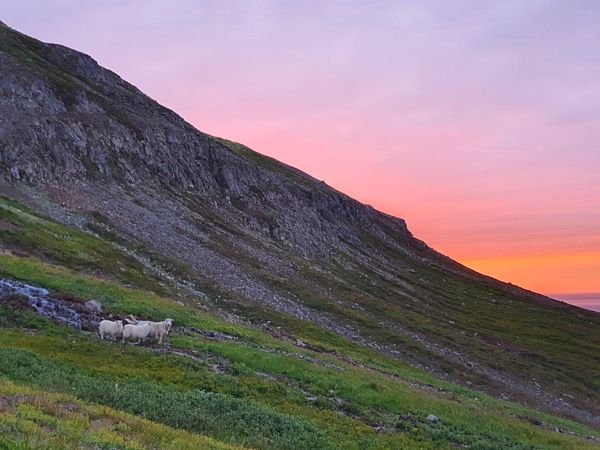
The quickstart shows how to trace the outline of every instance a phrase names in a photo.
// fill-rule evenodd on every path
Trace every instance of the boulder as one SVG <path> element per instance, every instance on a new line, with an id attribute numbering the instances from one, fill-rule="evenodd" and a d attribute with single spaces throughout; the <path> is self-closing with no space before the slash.
<path id="1" fill-rule="evenodd" d="M 432 414 L 429 414 L 426 419 L 431 423 L 433 424 L 437 424 L 439 422 L 439 418 L 436 416 Z"/>
<path id="2" fill-rule="evenodd" d="M 96 300 L 91 300 L 87 302 L 86 301 L 85 306 L 87 310 L 93 313 L 101 313 L 102 311 L 102 306 L 100 302 Z"/>

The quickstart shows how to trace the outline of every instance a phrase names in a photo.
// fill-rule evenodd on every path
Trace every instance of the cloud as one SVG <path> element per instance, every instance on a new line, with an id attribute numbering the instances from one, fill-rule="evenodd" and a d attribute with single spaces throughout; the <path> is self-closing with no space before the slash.
<path id="1" fill-rule="evenodd" d="M 536 255 L 552 246 L 561 252 L 600 251 L 600 178 L 600 53 L 596 50 L 600 37 L 600 3 L 593 0 L 566 2 L 548 1 L 347 1 L 327 2 L 148 0 L 99 2 L 7 0 L 0 7 L 5 22 L 44 40 L 57 41 L 89 53 L 206 132 L 235 139 L 305 170 L 361 200 L 405 218 L 415 234 L 458 259 L 497 254 Z"/>

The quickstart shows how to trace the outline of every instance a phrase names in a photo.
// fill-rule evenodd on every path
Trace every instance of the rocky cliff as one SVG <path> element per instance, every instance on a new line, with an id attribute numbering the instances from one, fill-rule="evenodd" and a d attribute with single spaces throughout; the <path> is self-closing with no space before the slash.
<path id="1" fill-rule="evenodd" d="M 322 239 L 338 245 L 341 238 L 357 243 L 356 225 L 374 228 L 380 222 L 378 234 L 396 233 L 395 238 L 410 238 L 403 220 L 383 215 L 320 183 L 301 172 L 253 152 L 240 145 L 216 139 L 197 130 L 171 111 L 161 106 L 115 74 L 101 67 L 90 57 L 59 45 L 43 44 L 3 26 L 0 67 L 2 79 L 0 103 L 0 131 L 4 148 L 0 160 L 0 176 L 10 181 L 21 181 L 31 184 L 66 184 L 81 180 L 130 186 L 151 185 L 157 188 L 182 190 L 204 201 L 235 206 L 248 220 L 250 226 L 267 231 L 274 238 L 285 241 L 307 253 L 323 252 Z M 320 232 L 307 237 L 317 227 Z"/>
<path id="2" fill-rule="evenodd" d="M 431 249 L 410 234 L 404 221 L 364 205 L 299 171 L 228 140 L 216 138 L 199 131 L 88 56 L 59 45 L 42 43 L 0 24 L 0 174 L 2 194 L 23 201 L 37 211 L 57 221 L 107 238 L 145 265 L 149 277 L 158 277 L 176 291 L 183 303 L 198 300 L 234 321 L 248 321 L 277 333 L 288 333 L 305 322 L 449 379 L 592 422 L 597 421 L 597 393 L 592 375 L 574 387 L 547 367 L 550 360 L 569 374 L 592 371 L 598 355 L 580 366 L 564 355 L 583 351 L 574 341 L 560 349 L 547 348 L 544 334 L 534 332 L 536 327 L 553 327 L 562 321 L 574 324 L 571 331 L 583 339 L 588 332 L 585 324 L 597 316 L 474 273 Z M 0 241 L 7 250 L 34 253 L 5 232 Z M 571 403 L 560 397 L 562 392 L 571 392 Z M 521 358 L 520 364 L 510 364 L 511 358 Z"/>

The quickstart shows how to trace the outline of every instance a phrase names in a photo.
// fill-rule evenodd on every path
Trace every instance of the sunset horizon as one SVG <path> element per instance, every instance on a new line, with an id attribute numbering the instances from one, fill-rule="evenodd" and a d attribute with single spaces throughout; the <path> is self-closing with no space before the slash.
<path id="1" fill-rule="evenodd" d="M 600 3 L 596 1 L 492 0 L 329 0 L 99 0 L 5 0 L 0 6 L 0 448 L 199 450 L 431 450 L 461 448 L 488 450 L 598 450 L 600 442 L 600 129 Z"/>
<path id="2" fill-rule="evenodd" d="M 343 192 L 386 213 L 403 218 L 414 235 L 442 253 L 482 273 L 556 298 L 600 292 L 600 147 L 600 91 L 596 81 L 600 75 L 600 61 L 592 57 L 594 37 L 600 37 L 592 16 L 599 9 L 592 2 L 571 8 L 556 4 L 509 2 L 502 5 L 484 2 L 476 7 L 453 8 L 406 2 L 379 2 L 377 8 L 345 9 L 334 2 L 323 8 L 321 18 L 312 17 L 308 3 L 293 6 L 267 2 L 253 8 L 236 1 L 228 9 L 210 1 L 195 9 L 194 2 L 181 1 L 178 8 L 167 8 L 155 1 L 136 16 L 136 3 L 108 2 L 102 6 L 81 6 L 67 0 L 61 3 L 76 19 L 71 27 L 61 19 L 42 21 L 50 13 L 26 14 L 28 2 L 9 2 L 2 13 L 7 24 L 25 32 L 84 51 L 178 113 L 201 131 L 232 139 L 304 171 Z M 233 31 L 224 26 L 232 16 L 241 17 Z M 194 23 L 206 26 L 197 33 Z M 51 6 L 35 5 L 38 12 Z M 135 15 L 134 24 L 123 24 Z M 210 33 L 210 43 L 201 38 Z"/>

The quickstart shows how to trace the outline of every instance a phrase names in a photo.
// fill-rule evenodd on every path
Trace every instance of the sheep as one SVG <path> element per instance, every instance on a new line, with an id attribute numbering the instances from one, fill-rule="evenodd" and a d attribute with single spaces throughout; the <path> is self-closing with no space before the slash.
<path id="1" fill-rule="evenodd" d="M 158 338 L 158 345 L 162 345 L 163 338 L 168 334 L 172 325 L 172 319 L 168 318 L 161 322 L 145 322 L 151 326 L 152 330 L 150 333 L 149 337 L 154 337 Z"/>
<path id="2" fill-rule="evenodd" d="M 161 322 L 145 321 L 137 320 L 132 314 L 125 319 L 129 324 L 134 325 L 139 325 L 148 324 L 151 328 L 151 329 L 147 337 L 152 338 L 158 338 L 158 344 L 162 345 L 163 339 L 169 332 L 172 325 L 172 319 L 168 318 Z"/>
<path id="3" fill-rule="evenodd" d="M 99 324 L 99 332 L 101 339 L 104 339 L 105 335 L 114 338 L 120 337 L 122 335 L 124 327 L 123 326 L 123 322 L 120 320 L 114 321 L 106 320 L 102 320 Z"/>
<path id="4" fill-rule="evenodd" d="M 128 324 L 124 326 L 122 336 L 123 334 L 122 342 L 124 343 L 126 339 L 134 338 L 138 338 L 138 343 L 145 339 L 151 334 L 152 328 L 147 322 L 142 324 L 136 325 L 132 324 Z"/>
<path id="5" fill-rule="evenodd" d="M 133 314 L 131 314 L 124 318 L 124 321 L 130 324 L 138 324 L 144 321 L 138 321 Z"/>

